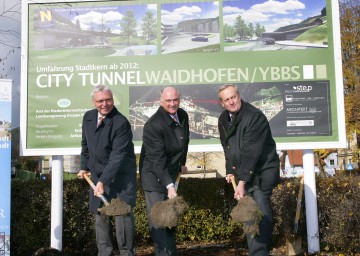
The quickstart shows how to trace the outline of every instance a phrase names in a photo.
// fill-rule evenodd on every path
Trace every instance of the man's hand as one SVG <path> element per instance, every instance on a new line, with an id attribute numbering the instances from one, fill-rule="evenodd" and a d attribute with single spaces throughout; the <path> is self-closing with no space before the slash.
<path id="1" fill-rule="evenodd" d="M 174 186 L 172 186 L 168 188 L 168 198 L 171 199 L 177 196 L 177 194 Z"/>
<path id="2" fill-rule="evenodd" d="M 95 197 L 96 196 L 104 194 L 104 184 L 102 182 L 98 182 L 94 188 L 92 184 L 92 186 L 94 193 Z M 88 175 L 88 177 L 91 173 L 88 171 L 84 170 L 80 170 L 78 174 L 77 173 L 78 178 L 83 179 L 85 175 Z"/>
<path id="3" fill-rule="evenodd" d="M 185 166 L 181 166 L 181 174 L 185 174 L 188 173 L 188 168 Z"/>
<path id="4" fill-rule="evenodd" d="M 232 174 L 227 174 L 226 179 L 227 183 L 231 183 L 231 177 L 235 176 Z"/>
<path id="5" fill-rule="evenodd" d="M 228 174 L 226 178 L 226 179 L 228 183 L 232 183 L 234 190 L 234 198 L 237 200 L 239 200 L 245 196 L 245 182 L 241 180 L 239 182 L 236 186 L 236 183 L 235 178 L 233 174 Z"/>
<path id="6" fill-rule="evenodd" d="M 84 177 L 84 175 L 88 175 L 91 173 L 88 171 L 84 170 L 80 170 L 77 175 L 78 178 L 83 179 Z"/>
<path id="7" fill-rule="evenodd" d="M 94 191 L 94 195 L 96 196 L 100 194 L 104 194 L 104 185 L 103 183 L 99 181 L 96 185 Z"/>
<path id="8" fill-rule="evenodd" d="M 240 180 L 236 188 L 236 190 L 234 194 L 234 198 L 238 200 L 244 197 L 246 193 L 245 188 L 245 182 L 241 180 Z"/>

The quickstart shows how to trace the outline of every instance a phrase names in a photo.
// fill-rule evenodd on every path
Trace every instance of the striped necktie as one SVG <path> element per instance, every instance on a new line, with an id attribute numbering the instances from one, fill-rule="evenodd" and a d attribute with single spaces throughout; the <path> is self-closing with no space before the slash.
<path id="1" fill-rule="evenodd" d="M 172 117 L 173 121 L 178 124 L 179 124 L 178 120 L 176 115 L 175 115 L 173 116 Z"/>

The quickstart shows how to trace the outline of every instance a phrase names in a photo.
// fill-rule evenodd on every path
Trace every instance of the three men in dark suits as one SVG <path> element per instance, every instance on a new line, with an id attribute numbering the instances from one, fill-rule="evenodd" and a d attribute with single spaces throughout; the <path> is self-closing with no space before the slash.
<path id="1" fill-rule="evenodd" d="M 96 186 L 94 190 L 90 189 L 90 202 L 89 207 L 91 212 L 95 213 L 96 237 L 96 241 L 98 249 L 98 256 L 107 256 L 111 255 L 113 247 L 111 241 L 111 224 L 108 216 L 104 222 L 97 209 L 103 206 L 101 200 L 95 195 L 102 194 L 110 201 L 113 198 L 119 198 L 129 204 L 132 209 L 135 205 L 136 195 L 136 161 L 132 139 L 133 138 L 130 125 L 127 119 L 115 108 L 112 91 L 108 87 L 101 85 L 94 88 L 92 94 L 92 99 L 95 109 L 86 112 L 83 118 L 82 128 L 81 155 L 81 170 L 77 176 L 81 178 L 89 172 L 91 172 L 91 178 Z M 115 216 L 116 237 L 121 256 L 130 256 L 135 255 L 134 242 L 134 216 L 131 209 L 131 213 L 123 216 Z"/>
<path id="2" fill-rule="evenodd" d="M 234 198 L 241 198 L 248 194 L 252 196 L 257 203 L 260 210 L 263 214 L 259 227 L 260 234 L 254 237 L 252 234 L 247 235 L 247 241 L 249 249 L 249 255 L 254 256 L 265 256 L 269 255 L 273 227 L 273 218 L 270 200 L 272 190 L 280 180 L 280 173 L 279 158 L 276 151 L 276 145 L 273 139 L 268 120 L 260 110 L 249 103 L 242 100 L 238 91 L 237 87 L 231 84 L 227 84 L 220 87 L 218 93 L 221 104 L 225 109 L 218 119 L 218 127 L 220 134 L 220 140 L 224 150 L 226 161 L 226 170 L 228 183 L 230 181 L 230 177 L 234 175 L 238 183 L 236 190 L 234 194 Z"/>
<path id="3" fill-rule="evenodd" d="M 187 113 L 179 107 L 180 101 L 180 93 L 175 87 L 166 87 L 161 91 L 160 100 L 161 105 L 157 111 L 146 123 L 143 130 L 143 142 L 140 159 L 140 170 L 141 184 L 145 194 L 145 200 L 147 209 L 149 226 L 151 237 L 154 243 L 156 256 L 177 255 L 176 249 L 175 230 L 167 228 L 158 228 L 150 221 L 150 212 L 152 207 L 155 203 L 177 196 L 174 184 L 177 176 L 181 173 L 187 173 L 186 161 L 189 139 L 189 121 Z"/>

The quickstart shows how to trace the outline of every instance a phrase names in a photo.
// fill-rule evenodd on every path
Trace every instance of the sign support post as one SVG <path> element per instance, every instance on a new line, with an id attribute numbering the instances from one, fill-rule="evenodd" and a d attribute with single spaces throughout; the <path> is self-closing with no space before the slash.
<path id="1" fill-rule="evenodd" d="M 314 149 L 303 149 L 303 157 L 304 179 L 305 204 L 306 211 L 306 215 L 309 218 L 306 218 L 307 230 L 308 252 L 311 253 L 316 253 L 320 251 L 319 235 L 318 218 L 317 204 L 316 187 L 315 177 L 314 158 Z"/>
<path id="2" fill-rule="evenodd" d="M 51 247 L 56 249 L 62 252 L 62 243 L 63 221 L 63 161 L 63 156 L 53 156 L 52 165 L 51 181 L 52 185 L 51 202 Z"/>

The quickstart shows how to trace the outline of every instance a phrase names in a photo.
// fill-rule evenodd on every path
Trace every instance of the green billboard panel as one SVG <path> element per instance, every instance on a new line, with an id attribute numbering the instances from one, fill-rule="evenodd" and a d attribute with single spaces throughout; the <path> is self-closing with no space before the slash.
<path id="1" fill-rule="evenodd" d="M 217 127 L 217 119 L 223 109 L 218 101 L 217 90 L 222 84 L 231 83 L 238 86 L 242 98 L 260 108 L 268 117 L 278 149 L 304 149 L 341 147 L 345 146 L 345 124 L 343 100 L 338 2 L 333 0 L 265 1 L 174 1 L 154 0 L 145 1 L 23 1 L 23 42 L 27 43 L 23 51 L 22 70 L 21 119 L 22 151 L 24 155 L 48 155 L 79 154 L 80 148 L 82 115 L 88 110 L 93 108 L 90 95 L 93 87 L 100 84 L 108 85 L 114 92 L 115 105 L 129 120 L 132 126 L 136 151 L 141 147 L 143 125 L 159 106 L 159 93 L 163 86 L 176 86 L 182 93 L 180 106 L 189 113 L 191 134 L 190 151 L 216 151 L 221 149 Z"/>

